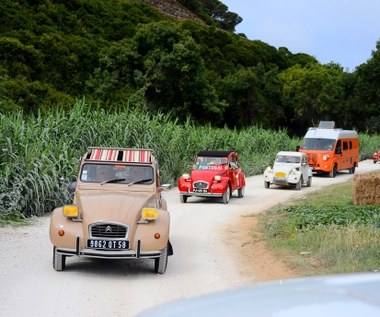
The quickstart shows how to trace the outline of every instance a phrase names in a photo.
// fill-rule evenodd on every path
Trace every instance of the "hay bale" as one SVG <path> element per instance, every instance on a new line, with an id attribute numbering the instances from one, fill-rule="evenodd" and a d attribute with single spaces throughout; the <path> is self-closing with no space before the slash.
<path id="1" fill-rule="evenodd" d="M 354 179 L 353 194 L 353 201 L 354 205 L 371 205 L 380 204 L 380 174 L 376 173 L 369 173 L 367 174 L 355 175 Z"/>

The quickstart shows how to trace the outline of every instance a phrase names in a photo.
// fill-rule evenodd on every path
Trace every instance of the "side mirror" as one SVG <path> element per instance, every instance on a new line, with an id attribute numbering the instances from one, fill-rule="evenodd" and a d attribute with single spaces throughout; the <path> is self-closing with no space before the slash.
<path id="1" fill-rule="evenodd" d="M 163 184 L 159 187 L 163 190 L 166 191 L 166 190 L 170 190 L 171 186 L 171 184 L 167 183 L 168 184 Z"/>
<path id="2" fill-rule="evenodd" d="M 74 193 L 76 188 L 77 182 L 72 182 L 68 184 L 67 188 L 70 193 Z"/>
<path id="3" fill-rule="evenodd" d="M 299 145 L 297 145 L 296 148 L 296 152 L 298 152 L 300 150 L 301 146 Z"/>

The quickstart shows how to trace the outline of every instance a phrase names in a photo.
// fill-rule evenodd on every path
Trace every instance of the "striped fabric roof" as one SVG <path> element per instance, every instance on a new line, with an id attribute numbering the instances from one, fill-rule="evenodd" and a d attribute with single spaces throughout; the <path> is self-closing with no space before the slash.
<path id="1" fill-rule="evenodd" d="M 148 149 L 131 149 L 109 148 L 101 148 L 89 147 L 86 157 L 86 160 L 103 161 L 127 162 L 148 163 L 152 162 L 152 150 Z"/>

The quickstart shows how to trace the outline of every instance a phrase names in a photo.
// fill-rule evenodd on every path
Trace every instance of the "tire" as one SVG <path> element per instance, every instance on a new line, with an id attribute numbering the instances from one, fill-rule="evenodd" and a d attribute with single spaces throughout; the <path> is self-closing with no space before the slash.
<path id="1" fill-rule="evenodd" d="M 238 191 L 238 198 L 243 198 L 245 193 L 245 187 L 241 187 L 243 188 L 239 188 Z"/>
<path id="2" fill-rule="evenodd" d="M 334 164 L 332 171 L 329 172 L 329 176 L 330 178 L 334 178 L 336 176 L 337 172 L 337 166 L 338 165 Z"/>
<path id="3" fill-rule="evenodd" d="M 166 272 L 168 261 L 168 246 L 166 246 L 162 251 L 160 256 L 159 258 L 155 258 L 155 272 L 158 274 L 163 274 Z"/>
<path id="4" fill-rule="evenodd" d="M 306 184 L 307 187 L 311 187 L 312 181 L 312 176 L 310 176 L 309 175 L 308 180 Z"/>
<path id="5" fill-rule="evenodd" d="M 231 196 L 231 191 L 229 185 L 228 185 L 226 190 L 223 195 L 222 200 L 223 198 L 223 203 L 226 204 L 228 204 L 229 200 Z"/>
<path id="6" fill-rule="evenodd" d="M 265 180 L 264 185 L 265 188 L 269 188 L 270 186 L 270 182 L 266 182 Z"/>
<path id="7" fill-rule="evenodd" d="M 181 203 L 186 203 L 188 198 L 188 196 L 184 195 L 180 195 L 180 199 Z"/>
<path id="8" fill-rule="evenodd" d="M 349 173 L 352 174 L 356 173 L 355 172 L 355 166 L 353 166 L 353 167 L 349 169 Z"/>
<path id="9" fill-rule="evenodd" d="M 65 268 L 66 256 L 58 253 L 56 248 L 54 245 L 53 250 L 53 268 L 57 271 L 63 271 Z"/>
<path id="10" fill-rule="evenodd" d="M 296 185 L 295 188 L 297 190 L 301 190 L 302 184 L 302 177 Z"/>

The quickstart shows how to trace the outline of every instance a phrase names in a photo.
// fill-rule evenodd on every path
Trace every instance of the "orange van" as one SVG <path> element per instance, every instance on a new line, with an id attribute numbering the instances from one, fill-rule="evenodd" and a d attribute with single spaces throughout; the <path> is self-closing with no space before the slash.
<path id="1" fill-rule="evenodd" d="M 321 121 L 318 127 L 313 127 L 309 128 L 303 139 L 303 143 L 298 149 L 299 151 L 307 154 L 309 164 L 313 171 L 314 172 L 319 174 L 328 173 L 330 177 L 335 177 L 339 170 L 347 170 L 351 173 L 354 173 L 359 161 L 359 140 L 357 132 L 353 130 L 344 130 L 335 128 L 335 121 Z"/>

